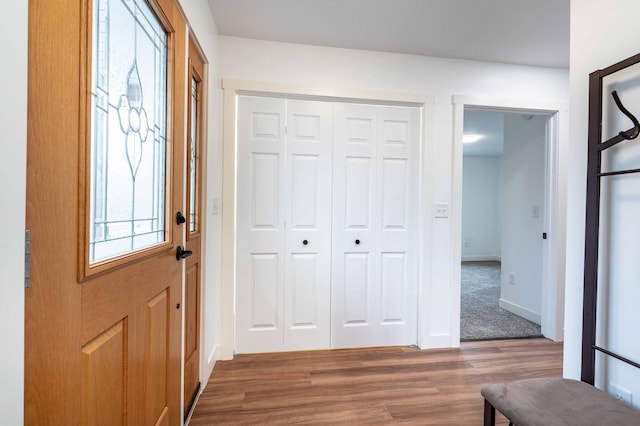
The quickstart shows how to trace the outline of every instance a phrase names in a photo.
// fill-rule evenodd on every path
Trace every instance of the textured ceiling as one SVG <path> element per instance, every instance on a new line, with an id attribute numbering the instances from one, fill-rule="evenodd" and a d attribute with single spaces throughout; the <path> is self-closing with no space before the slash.
<path id="1" fill-rule="evenodd" d="M 562 68 L 569 68 L 569 0 L 209 0 L 220 35 L 323 46 L 372 50 L 441 57 Z"/>

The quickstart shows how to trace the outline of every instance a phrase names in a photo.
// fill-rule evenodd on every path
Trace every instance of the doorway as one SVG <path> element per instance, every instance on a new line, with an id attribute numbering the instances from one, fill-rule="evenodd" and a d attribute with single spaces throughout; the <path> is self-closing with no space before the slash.
<path id="1" fill-rule="evenodd" d="M 485 340 L 511 338 L 539 337 L 542 287 L 544 221 L 546 129 L 548 115 L 503 111 L 492 111 L 464 108 L 461 268 L 461 340 Z"/>
<path id="2" fill-rule="evenodd" d="M 502 112 L 525 116 L 543 117 L 545 141 L 543 185 L 544 193 L 543 201 L 536 209 L 531 202 L 526 211 L 529 216 L 539 215 L 546 235 L 542 248 L 540 322 L 541 334 L 553 340 L 562 340 L 563 331 L 564 277 L 564 237 L 566 227 L 565 220 L 558 212 L 563 204 L 564 192 L 563 176 L 559 172 L 558 165 L 565 152 L 559 142 L 567 139 L 566 130 L 557 124 L 566 120 L 567 112 L 566 105 L 552 102 L 537 102 L 514 100 L 473 98 L 461 96 L 454 96 L 453 190 L 451 215 L 452 221 L 452 239 L 451 262 L 453 282 L 459 284 L 453 286 L 451 295 L 453 332 L 460 332 L 461 286 L 462 273 L 461 262 L 464 242 L 462 235 L 463 193 L 463 143 L 465 110 Z M 518 283 L 519 275 L 514 272 L 513 278 L 508 273 L 501 277 L 501 290 L 505 279 Z M 453 336 L 454 342 L 460 340 L 460 334 Z M 506 249 L 501 247 L 500 261 Z"/>

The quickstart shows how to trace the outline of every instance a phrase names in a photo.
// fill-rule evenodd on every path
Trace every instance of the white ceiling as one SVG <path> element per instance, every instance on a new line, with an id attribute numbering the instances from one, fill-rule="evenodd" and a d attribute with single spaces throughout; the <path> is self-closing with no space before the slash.
<path id="1" fill-rule="evenodd" d="M 569 0 L 209 0 L 220 35 L 324 46 L 372 50 L 451 58 L 564 68 L 569 66 Z"/>

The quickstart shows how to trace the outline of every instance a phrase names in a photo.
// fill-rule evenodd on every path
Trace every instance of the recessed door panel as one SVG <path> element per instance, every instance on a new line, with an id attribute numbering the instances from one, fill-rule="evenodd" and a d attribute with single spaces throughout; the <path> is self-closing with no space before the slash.
<path id="1" fill-rule="evenodd" d="M 320 160 L 318 155 L 305 155 L 293 154 L 291 163 L 292 167 L 291 176 L 292 193 L 296 195 L 291 198 L 291 212 L 292 220 L 290 224 L 292 228 L 318 228 L 318 201 L 318 190 L 320 189 L 319 174 Z"/>
<path id="2" fill-rule="evenodd" d="M 383 229 L 407 230 L 409 201 L 408 197 L 410 188 L 412 184 L 409 180 L 409 159 L 404 159 L 383 158 L 382 163 L 382 173 L 383 177 L 382 182 L 382 218 L 381 225 Z"/>
<path id="3" fill-rule="evenodd" d="M 370 321 L 369 290 L 370 286 L 369 261 L 370 257 L 368 253 L 345 253 L 344 268 L 344 311 L 343 326 L 355 326 L 370 325 Z"/>
<path id="4" fill-rule="evenodd" d="M 295 140 L 301 142 L 322 143 L 322 121 L 327 117 L 323 117 L 317 114 L 306 114 L 297 112 L 291 113 L 292 121 L 292 128 L 293 134 L 290 136 Z"/>
<path id="5" fill-rule="evenodd" d="M 162 417 L 167 405 L 166 397 L 167 379 L 167 366 L 168 360 L 165 348 L 168 343 L 168 321 L 169 313 L 168 292 L 164 291 L 148 302 L 146 308 L 146 328 L 148 349 L 147 354 L 145 378 L 145 412 L 146 424 L 154 424 Z"/>
<path id="6" fill-rule="evenodd" d="M 85 416 L 82 424 L 89 425 L 102 425 L 106 426 L 125 423 L 126 370 L 126 354 L 125 349 L 126 321 L 121 321 L 83 347 L 82 351 L 83 383 L 83 389 L 82 396 L 85 409 Z"/>
<path id="7" fill-rule="evenodd" d="M 344 159 L 345 169 L 345 205 L 344 203 L 345 227 L 348 229 L 369 229 L 371 225 L 372 214 L 371 210 L 372 206 L 372 184 L 373 166 L 374 162 L 371 158 L 361 157 L 348 157 Z"/>
<path id="8" fill-rule="evenodd" d="M 381 253 L 381 293 L 380 314 L 379 316 L 381 324 L 399 324 L 404 323 L 406 312 L 407 277 L 406 272 L 406 253 Z"/>
<path id="9" fill-rule="evenodd" d="M 375 143 L 375 134 L 376 130 L 375 121 L 375 117 L 359 116 L 354 116 L 353 115 L 345 117 L 345 124 L 346 130 L 345 141 L 349 143 L 364 143 L 366 144 Z"/>
<path id="10" fill-rule="evenodd" d="M 275 229 L 279 227 L 279 207 L 280 188 L 279 169 L 280 163 L 278 154 L 256 153 L 252 153 L 252 167 L 251 171 L 252 181 L 251 193 L 252 197 L 251 209 L 252 215 L 252 224 L 254 228 L 266 228 Z"/>
<path id="11" fill-rule="evenodd" d="M 317 267 L 318 253 L 309 253 L 307 254 L 293 254 L 291 259 L 292 269 L 290 278 L 293 303 L 291 307 L 292 311 L 291 329 L 301 328 L 317 327 L 318 310 L 315 302 L 315 298 L 319 283 L 317 279 Z"/>
<path id="12" fill-rule="evenodd" d="M 250 330 L 255 331 L 263 329 L 270 330 L 274 330 L 278 328 L 278 312 L 279 306 L 278 299 L 279 263 L 277 254 L 252 254 L 251 289 L 249 297 L 251 309 L 251 313 Z"/>
<path id="13" fill-rule="evenodd" d="M 254 140 L 258 142 L 262 140 L 275 141 L 279 141 L 281 137 L 281 114 L 274 112 L 253 112 L 251 115 L 252 118 L 251 123 L 251 133 Z"/>

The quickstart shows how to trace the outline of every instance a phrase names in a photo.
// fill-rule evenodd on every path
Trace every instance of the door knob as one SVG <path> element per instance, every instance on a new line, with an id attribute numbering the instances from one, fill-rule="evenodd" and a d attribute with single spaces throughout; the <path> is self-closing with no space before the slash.
<path id="1" fill-rule="evenodd" d="M 186 219 L 183 214 L 179 211 L 176 214 L 176 222 L 179 226 L 180 225 L 186 222 Z"/>
<path id="2" fill-rule="evenodd" d="M 356 239 L 355 242 L 356 245 L 359 245 L 360 244 L 360 240 L 358 239 Z"/>
<path id="3" fill-rule="evenodd" d="M 185 250 L 184 247 L 180 246 L 178 246 L 176 250 L 176 259 L 179 260 L 184 259 L 192 255 L 194 253 L 190 250 Z"/>
<path id="4" fill-rule="evenodd" d="M 307 245 L 308 244 L 308 240 L 304 239 L 306 240 L 303 240 L 302 244 L 303 242 L 303 245 Z"/>

